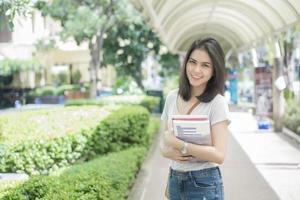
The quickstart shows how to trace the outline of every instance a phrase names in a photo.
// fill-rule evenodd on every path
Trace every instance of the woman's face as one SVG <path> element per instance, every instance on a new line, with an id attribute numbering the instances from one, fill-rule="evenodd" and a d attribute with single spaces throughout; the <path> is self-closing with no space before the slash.
<path id="1" fill-rule="evenodd" d="M 211 59 L 207 52 L 203 50 L 199 49 L 195 49 L 191 54 L 187 62 L 186 67 L 186 72 L 189 82 L 192 87 L 192 89 L 196 89 L 198 91 L 203 92 L 205 88 L 207 83 L 211 78 L 213 76 L 214 70 Z"/>

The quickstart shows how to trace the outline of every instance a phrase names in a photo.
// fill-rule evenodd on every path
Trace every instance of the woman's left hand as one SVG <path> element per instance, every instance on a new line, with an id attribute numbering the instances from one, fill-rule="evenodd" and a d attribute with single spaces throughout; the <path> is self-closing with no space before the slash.
<path id="1" fill-rule="evenodd" d="M 178 138 L 175 137 L 173 133 L 169 131 L 165 131 L 164 134 L 164 140 L 165 144 L 171 147 L 173 147 L 173 145 Z"/>

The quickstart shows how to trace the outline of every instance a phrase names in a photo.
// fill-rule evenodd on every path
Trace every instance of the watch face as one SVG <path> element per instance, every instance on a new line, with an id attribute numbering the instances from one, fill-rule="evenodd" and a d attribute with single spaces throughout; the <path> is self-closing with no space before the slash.
<path id="1" fill-rule="evenodd" d="M 187 144 L 185 141 L 181 149 L 181 153 L 183 154 L 186 154 L 187 152 Z"/>

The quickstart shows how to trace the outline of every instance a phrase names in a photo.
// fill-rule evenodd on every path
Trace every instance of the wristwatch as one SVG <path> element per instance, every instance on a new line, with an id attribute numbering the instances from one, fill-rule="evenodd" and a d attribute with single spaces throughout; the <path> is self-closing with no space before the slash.
<path id="1" fill-rule="evenodd" d="M 180 151 L 183 155 L 186 155 L 187 153 L 187 142 L 183 141 Z"/>

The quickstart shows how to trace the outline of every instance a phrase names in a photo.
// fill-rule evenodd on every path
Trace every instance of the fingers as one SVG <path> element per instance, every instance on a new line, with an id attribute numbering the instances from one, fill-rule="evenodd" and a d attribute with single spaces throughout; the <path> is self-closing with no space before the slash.
<path id="1" fill-rule="evenodd" d="M 179 156 L 177 161 L 182 163 L 186 163 L 193 159 L 193 156 L 187 155 L 189 156 Z"/>

